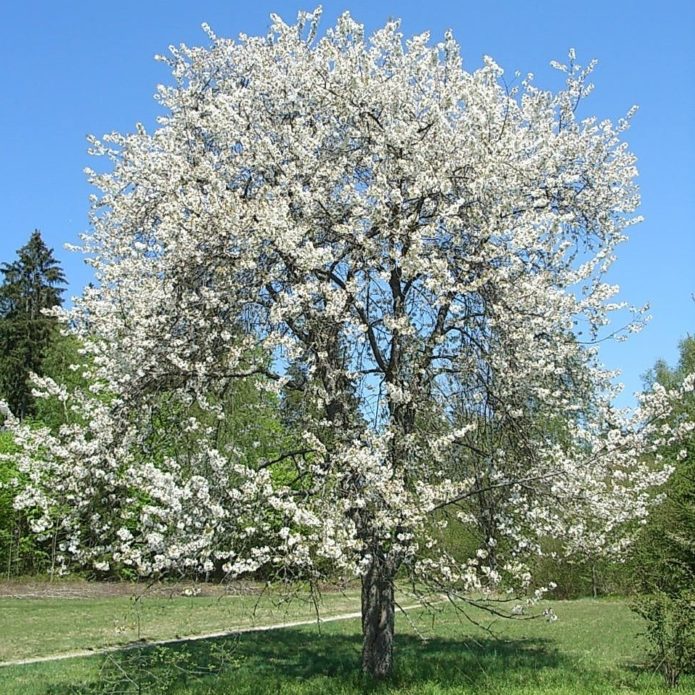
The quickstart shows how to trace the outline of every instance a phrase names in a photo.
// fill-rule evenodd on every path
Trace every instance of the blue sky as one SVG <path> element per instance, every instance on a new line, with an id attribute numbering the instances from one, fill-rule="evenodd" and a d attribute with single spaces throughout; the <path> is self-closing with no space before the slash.
<path id="1" fill-rule="evenodd" d="M 475 69 L 487 53 L 508 71 L 534 72 L 540 86 L 557 86 L 557 78 L 548 67 L 550 59 L 564 60 L 569 48 L 575 47 L 579 63 L 597 57 L 596 90 L 584 106 L 585 114 L 618 119 L 634 104 L 641 106 L 627 139 L 638 157 L 645 223 L 631 229 L 631 240 L 621 248 L 610 279 L 622 286 L 621 297 L 636 305 L 650 302 L 653 319 L 643 332 L 624 343 L 605 342 L 600 354 L 607 367 L 622 369 L 627 394 L 619 402 L 629 403 L 629 394 L 641 387 L 640 377 L 659 357 L 675 362 L 679 338 L 695 331 L 695 160 L 695 40 L 695 3 L 685 0 L 650 2 L 618 0 L 561 3 L 554 0 L 371 2 L 323 2 L 325 27 L 347 8 L 369 31 L 398 16 L 407 35 L 430 29 L 435 40 L 451 27 L 461 45 L 466 68 Z M 48 244 L 53 246 L 71 281 L 69 294 L 78 294 L 91 275 L 79 256 L 63 250 L 64 242 L 76 243 L 86 227 L 89 189 L 82 171 L 90 163 L 85 137 L 89 134 L 132 130 L 138 120 L 151 127 L 158 112 L 152 96 L 157 83 L 168 81 L 165 65 L 152 60 L 155 53 L 165 53 L 169 43 L 205 44 L 206 38 L 199 25 L 207 21 L 220 36 L 266 33 L 271 11 L 293 20 L 298 9 L 313 9 L 313 4 L 287 1 L 181 0 L 121 0 L 117 3 L 7 0 L 0 5 L 0 59 L 2 66 L 0 189 L 3 194 L 3 218 L 0 230 L 0 260 L 10 260 L 35 227 L 41 229 Z"/>

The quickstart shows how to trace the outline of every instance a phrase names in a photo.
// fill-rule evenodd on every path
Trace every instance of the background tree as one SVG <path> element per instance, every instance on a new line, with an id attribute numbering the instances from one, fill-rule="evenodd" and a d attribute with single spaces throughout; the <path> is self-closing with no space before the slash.
<path id="1" fill-rule="evenodd" d="M 634 609 L 646 620 L 653 664 L 663 675 L 670 685 L 676 685 L 682 672 L 692 672 L 695 667 L 695 432 L 691 431 L 690 435 L 676 446 L 657 441 L 659 445 L 657 456 L 675 468 L 674 472 L 662 491 L 663 499 L 650 515 L 649 519 L 637 538 L 632 556 L 632 565 L 638 594 L 633 604 Z M 689 336 L 680 343 L 680 355 L 678 365 L 673 369 L 662 361 L 658 362 L 647 378 L 650 389 L 674 388 L 695 374 L 695 337 Z M 670 416 L 670 427 L 679 422 L 695 422 L 695 394 L 691 393 Z"/>
<path id="2" fill-rule="evenodd" d="M 610 377 L 595 364 L 595 354 L 569 335 L 578 324 L 596 336 L 613 309 L 616 289 L 602 281 L 637 204 L 634 159 L 621 141 L 627 123 L 578 119 L 578 104 L 590 90 L 587 68 L 558 64 L 567 86 L 555 94 L 536 88 L 528 77 L 511 93 L 492 59 L 473 74 L 462 69 L 459 48 L 451 35 L 432 46 L 427 34 L 405 41 L 393 21 L 369 38 L 348 14 L 318 39 L 318 11 L 289 26 L 275 16 L 269 36 L 231 41 L 213 36 L 210 49 L 179 47 L 168 58 L 175 84 L 159 92 L 167 114 L 158 130 L 93 140 L 93 153 L 111 158 L 113 171 L 90 177 L 100 190 L 84 252 L 92 255 L 99 286 L 87 289 L 68 316 L 91 358 L 90 389 L 68 390 L 46 379 L 43 387 L 82 414 L 82 424 L 51 434 L 10 423 L 22 448 L 18 460 L 31 483 L 15 499 L 16 506 L 38 510 L 34 527 L 47 532 L 59 518 L 67 555 L 106 569 L 115 558 L 145 575 L 193 568 L 235 575 L 259 571 L 316 580 L 341 574 L 361 578 L 364 672 L 382 678 L 392 671 L 396 575 L 455 597 L 529 591 L 529 563 L 547 538 L 563 537 L 575 550 L 587 535 L 586 519 L 644 515 L 650 489 L 667 475 L 641 459 L 655 421 L 679 394 L 663 391 L 633 414 L 611 410 Z M 232 383 L 283 394 L 287 417 L 301 429 L 261 456 L 219 440 L 217 423 L 226 422 L 225 394 Z M 152 421 L 174 408 L 187 414 L 181 433 L 192 444 L 159 456 L 149 447 Z M 454 523 L 481 531 L 470 557 L 454 557 L 437 539 L 446 511 Z M 560 436 L 549 436 L 542 415 L 577 410 L 577 377 L 593 395 L 593 405 Z M 663 436 L 671 441 L 681 434 L 678 426 Z"/>
<path id="3" fill-rule="evenodd" d="M 33 387 L 29 379 L 30 373 L 49 374 L 69 386 L 75 386 L 77 375 L 68 371 L 66 362 L 78 363 L 77 340 L 74 336 L 61 336 L 56 319 L 41 312 L 61 305 L 65 276 L 52 252 L 44 243 L 39 231 L 35 229 L 26 245 L 17 251 L 18 260 L 0 265 L 3 281 L 0 287 L 0 397 L 8 402 L 14 414 L 21 418 L 38 416 L 41 421 L 56 428 L 67 419 L 63 407 L 42 399 L 36 404 L 32 394 Z M 14 491 L 22 478 L 13 455 L 17 450 L 10 432 L 3 432 L 0 441 L 0 484 L 0 563 L 7 574 L 42 571 L 51 566 L 51 544 L 36 538 L 30 532 L 28 514 L 13 508 Z"/>
<path id="4" fill-rule="evenodd" d="M 649 556 L 642 556 L 638 565 L 639 575 L 646 589 L 648 584 L 667 592 L 681 592 L 695 587 L 695 437 L 692 433 L 689 437 L 675 446 L 662 446 L 657 455 L 667 460 L 675 469 L 664 490 L 665 499 L 651 514 L 638 542 L 638 552 L 649 550 Z M 647 378 L 651 388 L 673 388 L 682 384 L 690 374 L 695 373 L 695 337 L 689 336 L 681 342 L 679 361 L 676 367 L 672 368 L 662 361 L 658 362 Z M 695 394 L 690 394 L 672 414 L 673 421 L 695 422 Z"/>
<path id="5" fill-rule="evenodd" d="M 28 380 L 30 373 L 42 374 L 42 363 L 47 350 L 55 334 L 57 324 L 54 318 L 43 314 L 44 310 L 51 309 L 61 305 L 66 278 L 51 249 L 46 246 L 39 231 L 35 229 L 27 244 L 17 251 L 18 260 L 0 265 L 3 281 L 0 287 L 0 393 L 12 410 L 21 419 L 33 412 L 32 388 Z"/>

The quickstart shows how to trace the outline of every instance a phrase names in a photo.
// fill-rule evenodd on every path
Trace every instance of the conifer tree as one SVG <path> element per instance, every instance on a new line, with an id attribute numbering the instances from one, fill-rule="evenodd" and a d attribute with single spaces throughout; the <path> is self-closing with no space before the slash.
<path id="1" fill-rule="evenodd" d="M 33 406 L 29 377 L 32 372 L 41 374 L 42 362 L 55 331 L 55 320 L 42 312 L 61 304 L 66 280 L 65 275 L 53 252 L 44 242 L 39 230 L 34 230 L 27 244 L 18 250 L 16 261 L 0 264 L 3 281 L 0 287 L 0 395 L 20 419 L 32 414 Z"/>

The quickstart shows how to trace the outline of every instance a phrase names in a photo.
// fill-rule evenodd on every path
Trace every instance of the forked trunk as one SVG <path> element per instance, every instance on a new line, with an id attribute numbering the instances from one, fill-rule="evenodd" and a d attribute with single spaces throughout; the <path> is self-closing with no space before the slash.
<path id="1" fill-rule="evenodd" d="M 382 679 L 390 675 L 393 667 L 393 647 L 395 614 L 393 572 L 383 560 L 374 560 L 362 580 L 362 628 L 363 634 L 362 667 L 363 672 L 376 679 Z"/>

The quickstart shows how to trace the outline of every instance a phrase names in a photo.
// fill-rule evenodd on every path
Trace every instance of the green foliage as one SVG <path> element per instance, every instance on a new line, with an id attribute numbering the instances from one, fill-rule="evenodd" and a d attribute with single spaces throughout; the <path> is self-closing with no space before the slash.
<path id="1" fill-rule="evenodd" d="M 30 530 L 30 518 L 25 511 L 18 511 L 13 508 L 13 500 L 17 490 L 21 489 L 22 477 L 12 457 L 16 450 L 9 432 L 0 432 L 0 571 L 7 576 L 38 574 L 50 570 L 55 553 L 53 539 L 39 538 Z M 80 343 L 74 336 L 64 336 L 54 327 L 51 334 L 51 341 L 46 345 L 40 372 L 69 387 L 86 384 L 81 369 L 71 369 L 71 365 L 78 365 L 84 361 L 79 353 Z M 55 431 L 74 416 L 58 398 L 38 398 L 32 406 L 33 414 L 25 419 L 34 427 L 48 427 Z"/>
<path id="2" fill-rule="evenodd" d="M 44 244 L 39 231 L 35 230 L 27 244 L 18 250 L 18 260 L 0 265 L 0 272 L 4 277 L 0 292 L 0 397 L 7 401 L 14 414 L 21 418 L 33 413 L 33 400 L 28 377 L 31 372 L 42 373 L 42 363 L 47 349 L 54 337 L 56 324 L 55 319 L 44 315 L 42 311 L 62 304 L 61 296 L 66 282 L 65 276 L 51 249 Z"/>
<path id="3" fill-rule="evenodd" d="M 0 431 L 0 572 L 6 576 L 36 573 L 45 570 L 49 562 L 49 555 L 44 548 L 44 544 L 37 539 L 30 531 L 26 515 L 13 509 L 13 502 L 17 487 L 17 482 L 22 478 L 11 455 L 18 451 L 9 432 Z"/>
<path id="4" fill-rule="evenodd" d="M 671 687 L 677 686 L 683 673 L 695 673 L 695 589 L 675 594 L 657 591 L 637 597 L 633 603 L 633 610 L 647 622 L 646 633 L 649 643 L 649 656 L 652 666 L 661 672 L 667 684 Z"/>
<path id="5" fill-rule="evenodd" d="M 187 645 L 179 647 L 152 647 L 136 648 L 117 653 L 107 655 L 101 667 L 99 678 L 95 683 L 75 687 L 71 692 L 74 695 L 122 695 L 126 693 L 154 695 L 167 695 L 172 692 L 204 686 L 206 679 L 212 679 L 224 672 L 232 671 L 239 663 L 234 655 L 234 644 L 229 642 L 211 644 L 209 650 L 192 649 Z"/>
<path id="6" fill-rule="evenodd" d="M 676 685 L 682 673 L 695 672 L 695 432 L 691 432 L 688 441 L 676 447 L 663 447 L 659 453 L 676 467 L 664 490 L 664 500 L 652 513 L 636 544 L 633 556 L 635 580 L 638 593 L 632 607 L 647 622 L 646 633 L 650 643 L 650 655 L 654 667 L 659 669 L 669 685 Z M 680 344 L 680 358 L 678 366 L 672 369 L 661 361 L 648 376 L 651 382 L 670 388 L 678 386 L 689 373 L 695 372 L 695 337 L 689 336 Z M 673 416 L 675 421 L 686 420 L 695 421 L 695 393 L 691 392 Z"/>
<path id="7" fill-rule="evenodd" d="M 52 378 L 55 382 L 67 388 L 69 392 L 77 388 L 84 388 L 88 385 L 84 374 L 85 358 L 80 352 L 82 346 L 78 338 L 71 334 L 64 335 L 55 329 L 51 342 L 47 345 L 41 365 L 41 373 L 45 376 Z M 74 413 L 68 411 L 65 404 L 55 397 L 35 399 L 33 419 L 39 424 L 45 426 L 55 431 L 63 424 L 70 422 L 75 418 Z"/>
<path id="8" fill-rule="evenodd" d="M 537 559 L 532 565 L 533 587 L 546 587 L 552 582 L 557 585 L 550 596 L 559 599 L 573 599 L 591 596 L 595 598 L 602 596 L 624 596 L 632 591 L 633 587 L 629 567 L 624 563 L 604 558 L 587 558 L 571 562 L 559 555 L 554 556 L 549 553 Z M 547 547 L 552 548 L 553 544 L 550 540 Z"/>
<path id="9" fill-rule="evenodd" d="M 14 450 L 13 440 L 8 432 L 0 432 L 0 566 L 8 575 L 12 564 L 12 557 L 11 553 L 15 538 L 15 513 L 12 505 L 14 494 L 14 488 L 13 481 L 17 473 L 11 460 L 4 460 L 1 456 L 12 454 Z"/>

